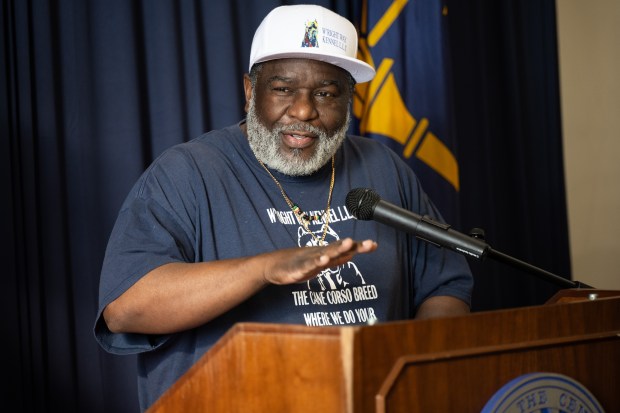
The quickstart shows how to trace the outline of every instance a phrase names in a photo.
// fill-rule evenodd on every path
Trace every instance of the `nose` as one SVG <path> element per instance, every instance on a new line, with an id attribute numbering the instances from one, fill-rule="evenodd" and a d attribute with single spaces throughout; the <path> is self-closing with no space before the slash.
<path id="1" fill-rule="evenodd" d="M 306 121 L 311 120 L 318 117 L 318 111 L 315 102 L 311 93 L 304 91 L 298 91 L 294 94 L 293 99 L 288 109 L 287 114 L 291 117 L 301 121 Z"/>

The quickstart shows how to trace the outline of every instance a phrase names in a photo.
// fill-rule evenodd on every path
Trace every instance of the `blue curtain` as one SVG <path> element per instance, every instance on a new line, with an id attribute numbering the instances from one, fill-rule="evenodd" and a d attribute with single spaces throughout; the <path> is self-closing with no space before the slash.
<path id="1" fill-rule="evenodd" d="M 460 201 L 461 227 L 465 231 L 478 226 L 486 231 L 487 242 L 495 249 L 566 278 L 571 278 L 562 144 L 557 40 L 554 0 L 524 1 L 455 0 L 449 2 L 449 16 L 452 68 L 454 80 L 455 129 L 461 181 Z M 477 286 L 474 291 L 475 309 L 506 308 L 543 303 L 558 290 L 555 285 L 498 262 L 472 262 Z"/>
<path id="2" fill-rule="evenodd" d="M 0 301 L 6 335 L 4 357 L 5 403 L 22 412 L 137 412 L 135 359 L 111 356 L 100 350 L 91 333 L 96 311 L 99 272 L 107 239 L 122 201 L 138 176 L 166 147 L 191 139 L 210 129 L 232 124 L 243 117 L 242 75 L 245 71 L 253 32 L 266 12 L 277 5 L 296 3 L 279 1 L 135 0 L 0 0 L 0 182 L 7 197 L 0 204 L 0 229 L 4 242 L 0 258 L 4 266 Z M 570 276 L 562 160 L 554 5 L 553 0 L 501 1 L 446 1 L 454 106 L 453 134 L 459 145 L 454 154 L 460 166 L 459 231 L 479 226 L 487 230 L 489 243 L 495 248 L 558 274 Z M 498 263 L 473 263 L 476 279 L 474 311 L 544 303 L 556 288 Z M 317 2 L 359 22 L 362 0 Z"/>

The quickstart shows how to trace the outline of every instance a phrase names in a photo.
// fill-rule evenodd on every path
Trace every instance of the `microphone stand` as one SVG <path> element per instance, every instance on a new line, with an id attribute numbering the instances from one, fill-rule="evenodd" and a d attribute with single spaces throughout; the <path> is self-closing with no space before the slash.
<path id="1" fill-rule="evenodd" d="M 579 281 L 573 281 L 552 273 L 506 254 L 493 249 L 486 243 L 485 253 L 480 258 L 488 256 L 497 260 L 498 261 L 508 264 L 516 268 L 524 270 L 533 275 L 564 288 L 595 288 Z M 484 243 L 484 231 L 478 228 L 474 228 L 470 233 L 471 237 Z"/>
<path id="2" fill-rule="evenodd" d="M 485 233 L 483 229 L 477 228 L 472 229 L 468 235 L 451 229 L 450 225 L 436 221 L 428 216 L 421 216 L 390 203 L 382 200 L 376 192 L 370 189 L 357 188 L 352 190 L 347 194 L 346 203 L 347 209 L 352 212 L 356 219 L 367 220 L 372 219 L 376 221 L 413 234 L 420 239 L 440 247 L 445 247 L 465 255 L 481 259 L 487 256 L 526 271 L 538 277 L 551 282 L 564 288 L 594 288 L 579 281 L 572 281 L 554 274 L 491 248 L 485 241 Z"/>

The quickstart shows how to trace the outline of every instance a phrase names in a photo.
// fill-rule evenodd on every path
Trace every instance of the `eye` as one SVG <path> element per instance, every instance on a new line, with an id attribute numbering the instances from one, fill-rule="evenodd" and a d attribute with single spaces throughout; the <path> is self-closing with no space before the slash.
<path id="1" fill-rule="evenodd" d="M 319 97 L 331 97 L 335 96 L 334 94 L 328 91 L 318 91 L 315 95 Z"/>
<path id="2" fill-rule="evenodd" d="M 326 84 L 319 88 L 316 88 L 314 92 L 314 96 L 318 98 L 337 98 L 342 95 L 340 87 L 336 84 L 330 82 Z"/>

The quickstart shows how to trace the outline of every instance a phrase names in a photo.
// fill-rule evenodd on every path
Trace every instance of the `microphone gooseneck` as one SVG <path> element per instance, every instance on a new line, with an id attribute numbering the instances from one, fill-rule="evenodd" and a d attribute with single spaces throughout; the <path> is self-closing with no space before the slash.
<path id="1" fill-rule="evenodd" d="M 427 216 L 421 216 L 383 200 L 374 190 L 367 188 L 355 188 L 348 193 L 346 199 L 346 207 L 353 216 L 359 220 L 373 220 L 412 234 L 416 237 L 439 247 L 444 247 L 465 255 L 479 259 L 489 256 L 498 260 L 529 272 L 534 275 L 563 287 L 576 288 L 592 288 L 578 281 L 572 281 L 495 250 L 482 240 L 451 229 L 449 225 L 435 221 Z"/>

